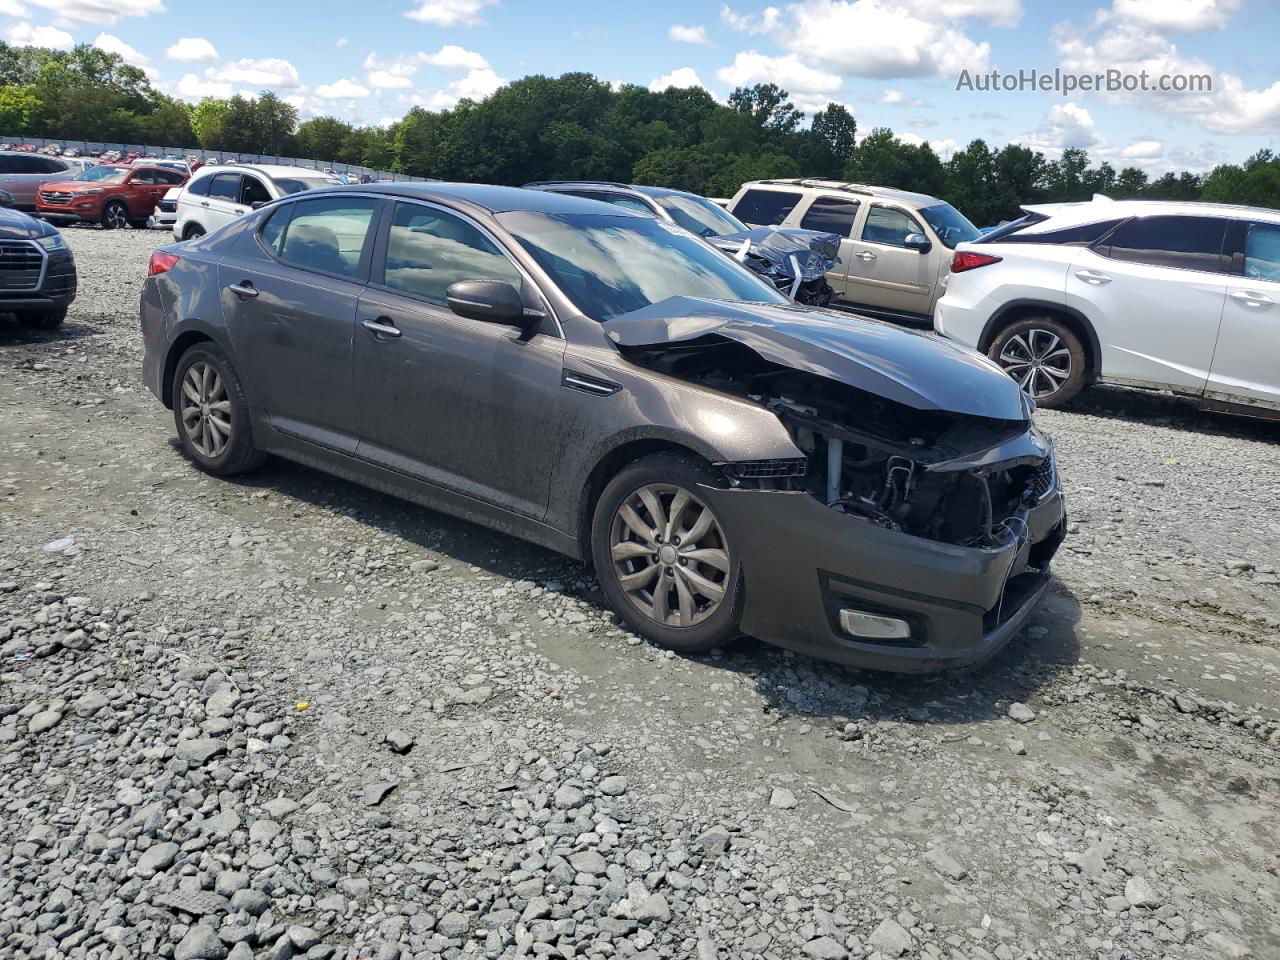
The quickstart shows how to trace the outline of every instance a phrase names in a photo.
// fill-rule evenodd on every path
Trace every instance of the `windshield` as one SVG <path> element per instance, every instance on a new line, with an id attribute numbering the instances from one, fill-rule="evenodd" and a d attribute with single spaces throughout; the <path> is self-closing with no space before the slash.
<path id="1" fill-rule="evenodd" d="M 788 299 L 747 269 L 687 232 L 655 219 L 597 214 L 556 216 L 514 211 L 497 218 L 585 315 L 602 322 L 675 296 L 784 304 Z"/>
<path id="2" fill-rule="evenodd" d="M 294 194 L 323 187 L 337 185 L 341 183 L 338 179 L 329 177 L 317 178 L 289 177 L 291 178 L 274 178 L 274 184 L 285 194 Z"/>
<path id="3" fill-rule="evenodd" d="M 955 248 L 959 243 L 974 240 L 982 234 L 970 221 L 949 204 L 941 203 L 937 205 L 924 208 L 919 211 L 944 245 L 949 248 Z"/>
<path id="4" fill-rule="evenodd" d="M 700 236 L 707 237 L 718 236 L 745 231 L 749 228 L 722 208 L 705 198 L 673 194 L 651 197 L 657 204 L 670 214 L 674 221 L 682 227 Z"/>
<path id="5" fill-rule="evenodd" d="M 73 179 L 80 181 L 93 181 L 114 184 L 122 184 L 130 171 L 128 167 L 100 166 L 89 167 Z"/>

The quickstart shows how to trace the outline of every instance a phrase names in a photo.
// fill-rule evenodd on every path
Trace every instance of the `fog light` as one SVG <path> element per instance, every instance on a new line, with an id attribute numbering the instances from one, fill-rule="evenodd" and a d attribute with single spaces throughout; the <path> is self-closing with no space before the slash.
<path id="1" fill-rule="evenodd" d="M 877 640 L 904 640 L 912 638 L 910 626 L 905 620 L 877 615 L 853 609 L 843 609 L 840 613 L 840 625 L 845 632 L 855 637 Z"/>

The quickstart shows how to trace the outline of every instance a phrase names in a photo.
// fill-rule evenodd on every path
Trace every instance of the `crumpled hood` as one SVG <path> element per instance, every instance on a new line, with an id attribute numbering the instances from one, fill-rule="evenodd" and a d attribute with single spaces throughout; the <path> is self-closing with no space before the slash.
<path id="1" fill-rule="evenodd" d="M 51 234 L 53 230 L 44 223 L 17 210 L 6 208 L 0 208 L 0 239 L 15 240 L 30 240 Z"/>
<path id="2" fill-rule="evenodd" d="M 1013 421 L 1029 420 L 1029 408 L 1018 385 L 985 357 L 952 341 L 862 317 L 796 305 L 785 306 L 674 297 L 613 319 L 604 324 L 605 331 L 618 345 L 630 347 L 652 346 L 716 335 L 743 344 L 767 360 L 786 367 L 819 375 L 921 410 L 938 410 L 972 416 Z"/>
<path id="3" fill-rule="evenodd" d="M 746 239 L 751 243 L 749 255 L 764 261 L 785 276 L 794 277 L 790 259 L 794 254 L 801 268 L 801 280 L 808 281 L 824 276 L 839 262 L 840 235 L 796 228 L 760 227 L 753 229 L 706 239 L 715 246 L 735 256 Z"/>

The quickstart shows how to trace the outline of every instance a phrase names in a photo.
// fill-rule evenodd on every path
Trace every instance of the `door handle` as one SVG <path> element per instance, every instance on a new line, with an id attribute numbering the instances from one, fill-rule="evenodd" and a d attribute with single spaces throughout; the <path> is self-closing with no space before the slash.
<path id="1" fill-rule="evenodd" d="M 235 208 L 233 212 L 238 215 L 242 215 L 244 212 L 244 210 L 239 208 Z"/>
<path id="2" fill-rule="evenodd" d="M 201 201 L 199 206 L 205 207 L 209 207 L 209 202 L 207 201 Z"/>
<path id="3" fill-rule="evenodd" d="M 877 259 L 877 255 L 873 252 L 869 251 L 862 251 L 855 255 L 858 259 L 869 262 Z"/>
<path id="4" fill-rule="evenodd" d="M 229 285 L 227 289 L 243 300 L 255 298 L 260 294 L 249 280 L 238 284 Z"/>
<path id="5" fill-rule="evenodd" d="M 1111 278 L 1104 274 L 1096 271 L 1085 269 L 1077 272 L 1076 276 L 1084 282 L 1094 285 L 1102 285 L 1111 282 Z"/>
<path id="6" fill-rule="evenodd" d="M 1248 291 L 1234 291 L 1229 294 L 1231 298 L 1248 306 L 1255 307 L 1267 307 L 1273 304 L 1273 300 L 1265 295 Z"/>
<path id="7" fill-rule="evenodd" d="M 389 317 L 383 316 L 375 320 L 366 319 L 361 322 L 362 327 L 374 333 L 377 338 L 381 339 L 382 337 L 397 338 L 401 336 L 401 331 L 397 328 Z"/>

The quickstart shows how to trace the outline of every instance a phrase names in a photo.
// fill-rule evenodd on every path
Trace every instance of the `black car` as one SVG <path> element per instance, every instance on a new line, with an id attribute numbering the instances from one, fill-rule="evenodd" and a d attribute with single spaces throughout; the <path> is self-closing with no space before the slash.
<path id="1" fill-rule="evenodd" d="M 203 237 L 154 252 L 140 303 L 145 383 L 172 412 L 182 448 L 198 467 L 215 475 L 247 470 L 273 452 L 590 561 L 612 608 L 633 630 L 675 651 L 704 651 L 743 633 L 821 657 L 890 670 L 933 670 L 987 658 L 1017 631 L 1048 587 L 1049 565 L 1066 525 L 1051 443 L 1033 425 L 1030 403 L 1011 379 L 983 356 L 935 337 L 794 303 L 757 275 L 674 224 L 558 193 L 467 184 L 399 183 L 321 190 L 283 199 Z"/>
<path id="2" fill-rule="evenodd" d="M 55 227 L 14 209 L 0 208 L 0 313 L 15 314 L 20 321 L 39 328 L 53 329 L 62 323 L 77 291 L 77 273 L 73 256 L 60 231 Z"/>

